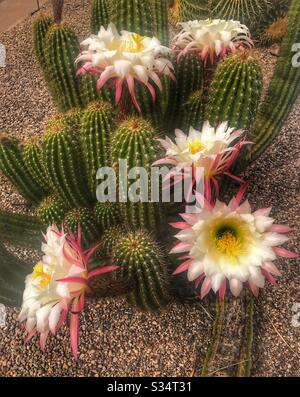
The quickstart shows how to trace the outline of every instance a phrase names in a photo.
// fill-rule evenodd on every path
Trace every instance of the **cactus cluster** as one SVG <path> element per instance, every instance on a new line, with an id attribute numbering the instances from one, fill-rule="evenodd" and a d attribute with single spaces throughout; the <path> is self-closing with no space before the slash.
<path id="1" fill-rule="evenodd" d="M 149 234 L 143 231 L 138 231 L 134 232 L 130 232 L 126 235 L 123 235 L 113 249 L 113 263 L 120 266 L 120 272 L 121 278 L 129 282 L 133 289 L 126 295 L 129 303 L 137 306 L 144 310 L 157 310 L 169 302 L 168 283 L 168 276 L 163 252 L 158 245 Z"/>
<path id="2" fill-rule="evenodd" d="M 206 115 L 211 124 L 216 127 L 220 123 L 224 121 L 228 121 L 231 127 L 247 129 L 251 126 L 256 115 L 262 91 L 262 72 L 259 63 L 252 53 L 244 50 L 227 57 L 219 64 L 211 86 L 211 90 Z"/>

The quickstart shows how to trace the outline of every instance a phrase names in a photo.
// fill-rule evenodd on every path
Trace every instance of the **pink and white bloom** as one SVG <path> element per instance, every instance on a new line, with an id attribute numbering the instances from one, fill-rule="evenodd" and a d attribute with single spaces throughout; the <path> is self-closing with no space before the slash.
<path id="1" fill-rule="evenodd" d="M 271 208 L 260 209 L 253 212 L 247 200 L 240 204 L 240 196 L 232 199 L 228 205 L 217 200 L 214 206 L 206 202 L 204 208 L 196 213 L 182 214 L 183 221 L 170 224 L 181 231 L 175 236 L 179 241 L 171 251 L 172 254 L 187 253 L 183 256 L 184 261 L 173 274 L 177 274 L 187 271 L 188 281 L 194 281 L 196 288 L 201 285 L 201 298 L 205 297 L 211 289 L 223 299 L 227 288 L 229 288 L 234 296 L 239 296 L 245 283 L 256 297 L 259 293 L 259 289 L 264 287 L 266 279 L 272 284 L 277 285 L 274 276 L 280 276 L 280 272 L 273 262 L 279 257 L 294 258 L 299 256 L 279 246 L 289 240 L 287 235 L 291 230 L 288 226 L 274 224 L 274 219 L 269 216 Z"/>
<path id="2" fill-rule="evenodd" d="M 183 179 L 192 177 L 192 182 L 190 190 L 199 182 L 198 178 L 204 177 L 205 198 L 210 202 L 212 198 L 214 190 L 218 197 L 219 190 L 218 183 L 218 176 L 222 175 L 226 175 L 242 183 L 244 182 L 239 178 L 234 176 L 230 173 L 230 169 L 239 155 L 242 146 L 251 143 L 243 139 L 243 130 L 236 130 L 233 128 L 229 128 L 227 122 L 222 123 L 215 129 L 206 120 L 200 132 L 191 127 L 188 135 L 178 129 L 175 132 L 175 143 L 169 138 L 159 140 L 166 152 L 166 157 L 156 161 L 153 165 L 169 164 L 174 167 L 164 180 L 174 179 L 173 184 L 179 183 Z M 196 171 L 202 169 L 203 174 Z"/>
<path id="3" fill-rule="evenodd" d="M 162 45 L 157 38 L 141 36 L 133 32 L 121 31 L 120 35 L 114 24 L 110 23 L 107 30 L 102 26 L 97 36 L 93 35 L 80 44 L 86 49 L 76 58 L 76 63 L 84 62 L 83 66 L 78 70 L 77 75 L 84 73 L 89 73 L 98 77 L 97 88 L 100 89 L 108 82 L 115 87 L 115 98 L 117 105 L 122 97 L 123 87 L 126 84 L 134 105 L 139 112 L 141 111 L 135 95 L 135 82 L 145 85 L 151 94 L 154 101 L 156 96 L 154 86 L 155 85 L 162 91 L 161 76 L 166 75 L 174 80 L 174 71 L 173 66 L 168 57 L 171 51 L 170 49 Z"/>
<path id="4" fill-rule="evenodd" d="M 88 272 L 88 264 L 93 254 L 99 245 L 84 252 L 81 246 L 81 233 L 79 227 L 77 240 L 71 232 L 67 234 L 58 230 L 56 226 L 50 226 L 47 230 L 45 241 L 42 245 L 42 250 L 44 254 L 42 260 L 35 265 L 32 273 L 27 276 L 25 282 L 25 290 L 23 296 L 23 302 L 19 318 L 20 322 L 26 321 L 26 330 L 27 334 L 26 341 L 30 340 L 36 333 L 40 333 L 40 345 L 42 350 L 45 348 L 46 340 L 50 331 L 54 336 L 67 319 L 69 310 L 71 311 L 70 318 L 70 333 L 71 345 L 74 356 L 77 358 L 78 352 L 78 342 L 79 314 L 83 310 L 85 303 L 85 292 L 91 292 L 89 282 L 90 278 L 117 269 L 117 266 L 107 266 Z"/>
<path id="5" fill-rule="evenodd" d="M 253 47 L 253 42 L 250 37 L 249 29 L 244 25 L 237 21 L 232 20 L 208 19 L 206 20 L 197 20 L 180 23 L 182 28 L 181 32 L 174 37 L 173 44 L 173 48 L 179 51 L 179 56 L 185 55 L 190 52 L 193 52 L 197 54 L 204 60 L 210 59 L 212 65 L 215 57 L 223 57 L 230 52 L 236 52 L 237 49 L 241 47 Z"/>

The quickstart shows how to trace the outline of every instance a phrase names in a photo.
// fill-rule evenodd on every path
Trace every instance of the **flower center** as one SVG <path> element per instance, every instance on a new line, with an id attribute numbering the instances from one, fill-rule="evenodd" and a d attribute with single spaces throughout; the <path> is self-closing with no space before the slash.
<path id="1" fill-rule="evenodd" d="M 34 280 L 38 278 L 39 278 L 40 283 L 40 287 L 44 289 L 48 286 L 51 280 L 51 276 L 48 274 L 44 272 L 43 264 L 42 262 L 38 262 L 34 267 L 32 277 Z"/>
<path id="2" fill-rule="evenodd" d="M 144 36 L 142 36 L 132 33 L 129 40 L 124 40 L 120 46 L 120 51 L 135 53 L 143 51 L 145 48 L 144 44 L 141 42 L 144 40 Z"/>
<path id="3" fill-rule="evenodd" d="M 232 257 L 236 257 L 240 255 L 242 250 L 242 246 L 243 246 L 241 238 L 240 238 L 236 235 L 235 231 L 229 228 L 221 228 L 217 233 L 215 240 L 215 244 L 217 249 L 219 253 Z"/>
<path id="4" fill-rule="evenodd" d="M 198 154 L 197 153 L 205 148 L 205 146 L 203 142 L 199 140 L 194 140 L 188 145 L 190 153 L 194 154 Z"/>

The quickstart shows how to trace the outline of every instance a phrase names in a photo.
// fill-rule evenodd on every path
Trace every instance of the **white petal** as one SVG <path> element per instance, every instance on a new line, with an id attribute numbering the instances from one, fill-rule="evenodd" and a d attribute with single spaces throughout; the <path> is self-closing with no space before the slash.
<path id="1" fill-rule="evenodd" d="M 232 293 L 235 297 L 239 296 L 240 293 L 243 287 L 243 283 L 242 282 L 234 278 L 230 280 L 230 289 Z"/>
<path id="2" fill-rule="evenodd" d="M 199 277 L 203 272 L 203 266 L 202 262 L 197 261 L 193 261 L 189 267 L 188 270 L 187 277 L 189 281 L 193 281 Z"/>

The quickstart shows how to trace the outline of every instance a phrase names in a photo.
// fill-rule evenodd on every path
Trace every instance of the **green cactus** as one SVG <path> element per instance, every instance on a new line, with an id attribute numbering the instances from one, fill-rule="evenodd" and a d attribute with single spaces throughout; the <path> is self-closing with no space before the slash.
<path id="1" fill-rule="evenodd" d="M 51 186 L 46 170 L 44 163 L 43 154 L 42 149 L 39 143 L 39 139 L 35 137 L 29 140 L 24 144 L 23 149 L 23 156 L 25 164 L 29 172 L 33 179 L 41 188 L 45 193 L 49 192 L 51 190 Z"/>
<path id="2" fill-rule="evenodd" d="M 235 54 L 226 57 L 219 65 L 213 80 L 206 115 L 211 124 L 215 127 L 220 123 L 224 121 L 228 121 L 230 127 L 242 128 L 249 129 L 252 124 L 257 112 L 262 90 L 262 73 L 260 65 L 251 52 L 243 50 Z"/>
<path id="3" fill-rule="evenodd" d="M 261 19 L 268 10 L 271 4 L 271 0 L 209 0 L 210 3 L 211 15 L 214 18 L 231 19 L 239 21 L 242 23 L 247 25 L 250 30 L 255 29 L 257 25 L 257 21 Z"/>
<path id="4" fill-rule="evenodd" d="M 136 33 L 138 34 L 151 37 L 154 35 L 154 24 L 151 7 L 149 0 L 120 0 L 114 2 L 114 6 L 112 12 L 112 22 L 114 22 L 117 27 L 118 31 L 125 30 Z"/>
<path id="5" fill-rule="evenodd" d="M 175 25 L 179 22 L 181 22 L 198 19 L 205 19 L 209 17 L 209 0 L 169 0 L 169 18 L 172 24 Z"/>
<path id="6" fill-rule="evenodd" d="M 44 224 L 48 226 L 54 224 L 60 227 L 63 220 L 66 212 L 68 208 L 67 207 L 62 199 L 54 195 L 52 195 L 47 197 L 42 201 L 37 209 L 37 214 L 40 219 Z"/>
<path id="7" fill-rule="evenodd" d="M 287 28 L 287 14 L 290 4 L 290 0 L 273 0 L 272 5 L 268 11 L 264 13 L 263 18 L 259 21 L 259 25 L 256 34 L 257 37 L 263 45 L 269 46 L 275 43 L 281 42 L 286 32 Z"/>
<path id="8" fill-rule="evenodd" d="M 150 0 L 152 8 L 152 13 L 155 23 L 155 36 L 160 40 L 163 45 L 168 46 L 169 46 L 169 33 L 168 10 L 168 0 Z"/>
<path id="9" fill-rule="evenodd" d="M 106 0 L 93 0 L 92 3 L 91 25 L 91 31 L 93 34 L 97 34 L 102 26 L 107 27 L 109 23 L 109 12 L 108 1 Z"/>
<path id="10" fill-rule="evenodd" d="M 254 145 L 253 146 L 250 160 L 255 160 L 262 154 L 278 135 L 294 104 L 300 93 L 300 73 L 299 60 L 299 55 L 295 52 L 299 52 L 299 48 L 296 43 L 300 43 L 300 2 L 297 0 L 293 0 L 288 15 L 288 25 L 287 32 L 282 43 L 281 49 L 274 73 L 268 89 L 267 94 L 259 110 L 258 115 L 252 128 Z"/>
<path id="11" fill-rule="evenodd" d="M 44 196 L 44 191 L 40 187 L 33 179 L 26 166 L 23 158 L 21 144 L 17 139 L 11 138 L 4 134 L 0 134 L 0 170 L 10 181 L 21 195 L 28 201 L 36 205 Z"/>
<path id="12" fill-rule="evenodd" d="M 34 47 L 36 56 L 39 63 L 44 73 L 47 80 L 48 80 L 47 64 L 45 51 L 46 37 L 48 31 L 53 22 L 51 17 L 43 15 L 41 15 L 35 19 L 33 23 L 33 29 Z"/>
<path id="13" fill-rule="evenodd" d="M 65 216 L 64 220 L 64 224 L 66 231 L 68 228 L 77 236 L 78 228 L 79 224 L 81 229 L 82 235 L 82 239 L 84 247 L 86 248 L 98 241 L 101 235 L 101 229 L 96 221 L 92 210 L 88 208 L 76 208 L 69 211 Z"/>
<path id="14" fill-rule="evenodd" d="M 105 167 L 111 164 L 109 151 L 111 139 L 111 134 L 114 129 L 114 119 L 115 117 L 113 109 L 109 103 L 102 101 L 98 101 L 90 104 L 84 112 L 83 115 L 80 135 L 83 149 L 86 168 L 88 175 L 88 183 L 91 194 L 96 198 L 97 181 L 96 176 L 97 172 L 100 167 Z"/>
<path id="15" fill-rule="evenodd" d="M 120 207 L 118 203 L 113 203 L 108 201 L 106 202 L 98 202 L 94 208 L 95 218 L 99 224 L 102 228 L 104 230 L 108 229 L 108 228 L 117 224 L 120 223 L 121 219 L 120 211 Z"/>
<path id="16" fill-rule="evenodd" d="M 111 257 L 114 248 L 125 233 L 126 231 L 125 227 L 122 225 L 118 224 L 118 225 L 111 226 L 111 227 L 105 230 L 104 231 L 102 237 L 102 246 L 99 251 L 99 257 L 104 256 Z"/>
<path id="17" fill-rule="evenodd" d="M 81 107 L 83 103 L 81 96 L 81 89 L 80 80 L 76 76 L 76 72 L 74 62 L 80 51 L 80 48 L 78 40 L 74 32 L 68 27 L 62 24 L 53 24 L 50 28 L 47 34 L 46 41 L 46 58 L 49 75 L 55 90 L 55 101 L 61 111 L 66 111 L 74 107 Z"/>
<path id="18" fill-rule="evenodd" d="M 112 145 L 112 155 L 114 164 L 117 167 L 119 159 L 127 160 L 127 175 L 129 170 L 135 167 L 142 167 L 147 171 L 149 176 L 151 170 L 151 166 L 157 158 L 156 152 L 157 146 L 155 139 L 156 135 L 155 131 L 149 122 L 141 118 L 134 117 L 126 120 L 120 125 L 115 134 Z M 151 197 L 150 181 L 146 181 L 147 186 L 143 186 L 143 180 L 141 177 L 141 192 L 148 188 L 148 197 L 143 197 L 137 202 L 130 201 L 130 190 L 134 189 L 139 180 L 137 175 L 136 179 L 122 178 L 119 179 L 119 188 L 123 203 L 122 206 L 122 214 L 129 226 L 135 229 L 144 228 L 155 231 L 159 234 L 163 220 L 163 217 L 160 204 L 151 202 L 144 202 Z M 122 169 L 122 174 L 126 171 Z M 126 198 L 128 192 L 128 198 Z"/>
<path id="19" fill-rule="evenodd" d="M 113 263 L 120 267 L 120 275 L 123 280 L 127 282 L 132 289 L 127 295 L 128 303 L 135 305 L 144 310 L 156 310 L 161 308 L 169 302 L 168 283 L 168 276 L 163 252 L 158 245 L 148 233 L 144 231 L 137 231 L 135 232 L 130 232 L 119 239 L 117 244 L 113 247 Z"/>
<path id="20" fill-rule="evenodd" d="M 193 54 L 187 54 L 186 56 L 182 56 L 178 61 L 174 60 L 173 62 L 175 70 L 176 81 L 170 83 L 170 99 L 168 109 L 165 118 L 165 129 L 172 135 L 174 134 L 174 130 L 182 125 L 183 112 L 185 103 L 187 102 L 191 94 L 196 91 L 202 89 L 203 85 L 203 64 L 199 57 Z"/>
<path id="21" fill-rule="evenodd" d="M 81 95 L 84 107 L 85 107 L 90 103 L 95 101 L 102 100 L 107 101 L 113 104 L 114 104 L 114 96 L 112 90 L 112 89 L 107 88 L 98 90 L 96 87 L 97 79 L 95 76 L 90 75 L 86 73 L 87 74 L 82 74 L 77 78 L 80 80 L 81 88 Z"/>
<path id="22" fill-rule="evenodd" d="M 203 90 L 198 90 L 191 95 L 186 103 L 184 107 L 183 116 L 182 129 L 186 134 L 192 126 L 194 128 L 197 130 L 201 130 L 202 125 L 204 120 L 204 105 Z"/>
<path id="23" fill-rule="evenodd" d="M 63 117 L 52 119 L 49 123 L 43 139 L 43 150 L 44 160 L 48 176 L 52 186 L 55 190 L 68 205 L 78 207 L 88 205 L 89 198 L 86 187 L 86 178 L 84 170 L 82 166 L 83 160 L 81 150 L 79 133 L 76 127 L 72 127 L 69 123 L 71 119 L 69 113 L 66 119 Z"/>

